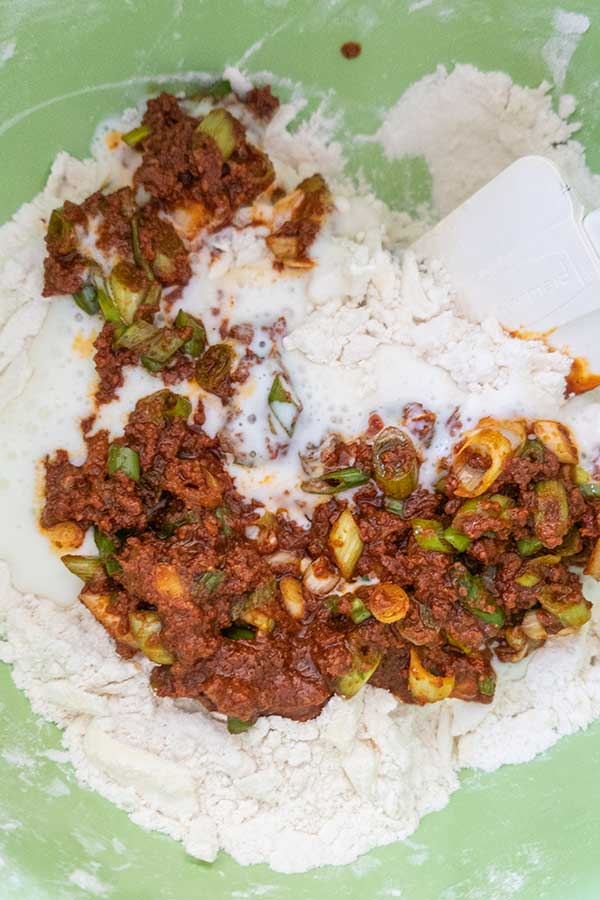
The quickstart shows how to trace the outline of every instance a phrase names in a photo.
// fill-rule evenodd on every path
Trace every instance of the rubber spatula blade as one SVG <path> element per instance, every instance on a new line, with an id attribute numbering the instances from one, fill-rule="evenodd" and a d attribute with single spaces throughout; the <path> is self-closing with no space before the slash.
<path id="1" fill-rule="evenodd" d="M 527 156 L 516 161 L 416 242 L 413 249 L 418 257 L 434 257 L 442 261 L 456 290 L 461 311 L 470 318 L 481 319 L 494 315 L 506 328 L 539 331 L 555 330 L 550 339 L 557 348 L 567 344 L 573 356 L 587 356 L 594 371 L 600 371 L 600 210 L 584 215 L 584 208 L 555 165 L 543 157 Z"/>

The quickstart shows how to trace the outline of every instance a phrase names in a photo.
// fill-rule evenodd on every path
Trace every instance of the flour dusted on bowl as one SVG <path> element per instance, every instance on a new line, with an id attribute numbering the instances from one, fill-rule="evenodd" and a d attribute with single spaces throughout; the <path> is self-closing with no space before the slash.
<path id="1" fill-rule="evenodd" d="M 61 445 L 78 461 L 83 451 L 77 420 L 93 411 L 89 388 L 94 376 L 89 350 L 95 326 L 64 298 L 47 305 L 40 297 L 45 220 L 64 200 L 79 201 L 94 188 L 127 184 L 135 157 L 127 147 L 112 153 L 98 140 L 95 160 L 84 163 L 60 156 L 45 192 L 0 231 L 2 339 L 17 352 L 7 356 L 0 378 L 4 407 L 0 439 L 5 467 L 1 489 L 5 514 L 0 529 L 1 576 L 0 597 L 0 657 L 13 664 L 15 683 L 27 692 L 35 711 L 65 727 L 64 744 L 81 780 L 127 810 L 135 822 L 179 838 L 193 856 L 212 861 L 221 847 L 245 864 L 266 862 L 283 873 L 351 861 L 369 849 L 410 835 L 423 815 L 443 807 L 458 784 L 458 770 L 467 764 L 490 770 L 506 762 L 523 762 L 600 714 L 599 631 L 596 615 L 576 636 L 556 638 L 519 666 L 500 665 L 496 697 L 489 707 L 453 699 L 421 708 L 404 704 L 385 691 L 368 687 L 349 701 L 334 696 L 317 719 L 301 723 L 278 717 L 261 718 L 246 734 L 228 735 L 221 720 L 192 701 L 158 698 L 148 685 L 149 661 L 115 657 L 109 637 L 76 599 L 76 585 L 36 527 L 40 502 L 32 488 L 38 459 Z M 563 395 L 570 359 L 539 342 L 511 339 L 495 321 L 473 322 L 455 315 L 452 288 L 436 260 L 418 260 L 396 244 L 394 217 L 378 199 L 357 194 L 343 178 L 339 147 L 326 141 L 322 117 L 304 124 L 301 140 L 285 131 L 296 109 L 283 106 L 266 126 L 239 110 L 255 142 L 269 152 L 281 182 L 289 190 L 318 167 L 328 176 L 336 206 L 311 250 L 316 265 L 304 273 L 275 272 L 264 239 L 269 229 L 242 219 L 194 246 L 191 279 L 173 305 L 205 316 L 210 340 L 219 340 L 221 329 L 257 323 L 251 349 L 261 359 L 261 328 L 282 315 L 288 323 L 280 358 L 295 385 L 301 385 L 303 408 L 285 457 L 274 463 L 260 445 L 260 405 L 235 409 L 236 430 L 253 442 L 254 466 L 229 466 L 239 491 L 270 505 L 284 504 L 301 477 L 297 456 L 333 430 L 348 437 L 365 429 L 370 412 L 398 421 L 405 404 L 422 400 L 440 422 L 430 448 L 432 461 L 449 452 L 454 414 L 468 427 L 485 414 L 567 419 L 589 459 L 600 439 L 586 424 L 599 412 L 593 396 L 565 403 Z M 551 111 L 546 96 L 460 66 L 451 76 L 440 74 L 410 90 L 425 90 L 428 101 L 446 105 L 449 80 L 463 77 L 473 89 L 501 84 L 530 111 L 513 118 L 510 135 L 519 155 L 541 110 L 546 117 L 547 147 L 571 128 Z M 118 398 L 102 408 L 99 423 L 117 436 L 133 403 L 153 390 L 151 374 L 127 371 Z M 414 142 L 430 161 L 439 210 L 472 187 L 460 168 L 453 181 L 432 141 L 415 133 Z M 495 106 L 480 111 L 476 153 L 494 142 Z M 208 433 L 229 427 L 216 397 L 206 404 Z M 290 511 L 300 523 L 312 512 L 310 500 Z M 265 388 L 259 378 L 249 381 L 248 403 Z M 423 467 L 422 480 L 431 484 L 435 475 L 433 461 Z M 13 450 L 23 432 L 33 437 L 20 454 Z M 238 74 L 227 73 L 243 92 L 248 86 Z M 135 110 L 125 120 L 128 129 L 140 122 Z M 569 160 L 584 158 L 572 140 Z M 388 119 L 387 142 L 396 132 Z"/>

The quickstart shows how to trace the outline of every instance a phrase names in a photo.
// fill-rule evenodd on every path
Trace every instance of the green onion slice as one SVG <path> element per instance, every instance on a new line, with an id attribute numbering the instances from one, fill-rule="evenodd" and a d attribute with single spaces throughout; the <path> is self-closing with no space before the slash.
<path id="1" fill-rule="evenodd" d="M 98 557 L 84 556 L 68 554 L 61 557 L 61 561 L 71 573 L 75 575 L 85 582 L 89 581 L 95 576 L 101 573 L 102 569 L 102 562 Z"/>
<path id="2" fill-rule="evenodd" d="M 155 372 L 160 370 L 174 355 L 183 345 L 184 341 L 175 329 L 165 328 L 159 330 L 148 346 L 145 353 L 141 359 L 143 365 L 151 371 Z"/>
<path id="3" fill-rule="evenodd" d="M 445 541 L 443 524 L 434 519 L 414 518 L 411 522 L 414 537 L 418 545 L 425 550 L 446 553 L 451 553 L 453 548 Z"/>
<path id="4" fill-rule="evenodd" d="M 116 324 L 121 323 L 121 317 L 116 306 L 107 292 L 101 287 L 97 287 L 97 297 L 100 309 L 106 321 L 111 322 Z"/>
<path id="5" fill-rule="evenodd" d="M 227 729 L 230 734 L 240 734 L 245 732 L 255 724 L 255 720 L 247 721 L 234 717 L 229 716 L 227 719 Z"/>
<path id="6" fill-rule="evenodd" d="M 325 473 L 319 476 L 302 483 L 301 487 L 305 492 L 319 494 L 335 494 L 345 490 L 366 484 L 369 480 L 369 475 L 361 469 L 354 467 L 350 467 Z"/>
<path id="7" fill-rule="evenodd" d="M 255 640 L 256 634 L 255 630 L 248 627 L 237 625 L 232 625 L 222 630 L 223 636 L 231 640 Z"/>
<path id="8" fill-rule="evenodd" d="M 415 489 L 418 482 L 419 462 L 416 450 L 410 438 L 400 429 L 393 427 L 389 427 L 382 430 L 373 444 L 373 469 L 376 482 L 383 493 L 397 499 L 406 499 Z"/>
<path id="9" fill-rule="evenodd" d="M 208 98 L 215 100 L 220 100 L 232 92 L 232 87 L 230 81 L 225 79 L 221 79 L 202 87 L 190 95 L 189 99 L 196 101 Z"/>
<path id="10" fill-rule="evenodd" d="M 465 552 L 472 542 L 470 538 L 451 525 L 443 531 L 443 539 L 459 552 Z"/>
<path id="11" fill-rule="evenodd" d="M 496 679 L 493 675 L 488 675 L 480 679 L 479 684 L 479 690 L 481 694 L 488 696 L 493 696 L 495 692 L 496 684 Z"/>
<path id="12" fill-rule="evenodd" d="M 213 391 L 227 378 L 231 371 L 234 358 L 234 353 L 232 348 L 228 344 L 220 343 L 209 347 L 197 363 L 196 370 L 196 380 L 202 388 L 208 391 Z"/>
<path id="13" fill-rule="evenodd" d="M 381 660 L 381 654 L 374 650 L 363 653 L 358 653 L 353 654 L 351 669 L 345 674 L 336 678 L 334 683 L 336 692 L 346 699 L 349 699 L 356 695 L 369 680 L 377 669 Z"/>
<path id="14" fill-rule="evenodd" d="M 502 610 L 494 601 L 485 586 L 481 576 L 475 576 L 466 570 L 457 580 L 458 584 L 466 590 L 466 596 L 460 595 L 459 599 L 462 605 L 477 618 L 486 623 L 501 627 L 504 623 L 504 614 Z M 492 607 L 487 609 L 482 607 Z"/>
<path id="15" fill-rule="evenodd" d="M 122 140 L 131 147 L 135 147 L 151 135 L 151 128 L 147 125 L 143 124 L 123 134 L 122 135 Z"/>
<path id="16" fill-rule="evenodd" d="M 59 255 L 66 255 L 75 249 L 76 241 L 74 227 L 73 223 L 65 217 L 64 213 L 62 208 L 53 210 L 50 217 L 47 228 L 47 242 L 49 250 Z"/>
<path id="17" fill-rule="evenodd" d="M 287 377 L 282 373 L 278 373 L 273 380 L 268 397 L 268 403 L 271 414 L 269 418 L 271 429 L 275 431 L 275 421 L 283 428 L 288 437 L 292 437 L 299 416 L 302 410 L 302 404 L 295 394 Z"/>
<path id="18" fill-rule="evenodd" d="M 134 322 L 123 331 L 117 338 L 114 345 L 117 348 L 136 349 L 149 342 L 156 335 L 157 331 L 156 327 L 142 319 Z"/>
<path id="19" fill-rule="evenodd" d="M 94 529 L 94 540 L 97 547 L 102 558 L 112 555 L 119 549 L 119 545 L 115 540 L 95 526 Z"/>
<path id="20" fill-rule="evenodd" d="M 144 272 L 151 282 L 154 280 L 154 275 L 151 267 L 148 261 L 142 253 L 139 234 L 139 217 L 137 214 L 132 217 L 131 224 L 132 246 L 134 258 L 136 263 Z"/>
<path id="21" fill-rule="evenodd" d="M 202 586 L 209 593 L 214 592 L 220 585 L 226 577 L 225 572 L 220 570 L 213 570 L 211 571 L 207 571 L 196 579 L 198 584 Z"/>
<path id="22" fill-rule="evenodd" d="M 92 283 L 85 285 L 78 291 L 73 294 L 73 298 L 78 306 L 89 315 L 93 315 L 99 312 L 100 308 L 97 289 Z"/>
<path id="23" fill-rule="evenodd" d="M 174 322 L 175 327 L 179 329 L 187 328 L 191 328 L 192 334 L 183 346 L 184 351 L 190 356 L 195 357 L 200 357 L 205 350 L 207 341 L 206 332 L 203 323 L 198 319 L 180 309 L 178 312 Z"/>
<path id="24" fill-rule="evenodd" d="M 207 115 L 196 128 L 196 133 L 211 137 L 219 147 L 223 160 L 228 160 L 236 148 L 238 141 L 237 123 L 235 119 L 228 111 L 220 107 L 212 110 Z"/>
<path id="25" fill-rule="evenodd" d="M 368 608 L 359 597 L 353 597 L 351 601 L 351 618 L 355 624 L 359 624 L 370 618 L 372 614 Z"/>
<path id="26" fill-rule="evenodd" d="M 137 310 L 144 300 L 149 288 L 145 277 L 137 267 L 123 260 L 114 266 L 109 279 L 109 286 L 112 299 L 121 319 L 127 326 L 133 322 Z"/>
<path id="27" fill-rule="evenodd" d="M 401 518 L 404 518 L 405 501 L 386 496 L 384 499 L 384 508 L 389 512 Z"/>
<path id="28" fill-rule="evenodd" d="M 589 482 L 584 484 L 579 485 L 580 490 L 583 496 L 591 498 L 600 498 L 600 482 Z"/>
<path id="29" fill-rule="evenodd" d="M 219 522 L 221 531 L 224 536 L 228 536 L 232 534 L 233 530 L 227 521 L 227 516 L 230 511 L 227 507 L 221 506 L 216 508 L 214 512 L 216 517 Z"/>
<path id="30" fill-rule="evenodd" d="M 107 470 L 109 475 L 113 475 L 120 472 L 135 481 L 139 481 L 140 475 L 140 463 L 138 453 L 130 448 L 116 444 L 111 444 L 108 453 Z"/>
<path id="31" fill-rule="evenodd" d="M 535 534 L 545 546 L 553 547 L 560 543 L 570 528 L 569 513 L 569 504 L 566 490 L 564 484 L 556 479 L 546 479 L 536 483 L 534 488 L 535 496 L 534 523 Z"/>
<path id="32" fill-rule="evenodd" d="M 542 542 L 537 537 L 533 537 L 529 538 L 525 538 L 517 540 L 517 550 L 521 556 L 530 556 L 539 551 L 543 546 Z"/>

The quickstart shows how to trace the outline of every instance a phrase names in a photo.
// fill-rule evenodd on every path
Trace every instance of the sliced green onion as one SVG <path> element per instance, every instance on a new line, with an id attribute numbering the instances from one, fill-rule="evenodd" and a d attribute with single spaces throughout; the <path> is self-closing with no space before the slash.
<path id="1" fill-rule="evenodd" d="M 513 443 L 503 432 L 498 424 L 494 422 L 494 426 L 479 427 L 465 435 L 460 442 L 455 453 L 452 469 L 455 481 L 454 494 L 459 497 L 474 498 L 483 495 L 495 481 L 513 453 Z M 486 468 L 480 467 L 483 462 Z"/>
<path id="2" fill-rule="evenodd" d="M 591 607 L 584 599 L 576 604 L 571 605 L 559 613 L 558 617 L 563 625 L 567 627 L 579 628 L 591 619 Z"/>
<path id="3" fill-rule="evenodd" d="M 414 699 L 423 704 L 437 702 L 447 698 L 451 694 L 455 684 L 455 678 L 454 674 L 447 676 L 438 676 L 426 669 L 421 660 L 417 650 L 414 646 L 410 651 L 410 659 L 408 681 L 408 687 Z"/>
<path id="4" fill-rule="evenodd" d="M 451 525 L 443 531 L 443 539 L 459 552 L 464 552 L 469 547 L 472 542 L 472 540 L 460 531 Z"/>
<path id="5" fill-rule="evenodd" d="M 165 365 L 183 345 L 184 341 L 176 330 L 168 328 L 164 328 L 159 330 L 148 346 L 145 353 L 141 358 L 142 364 L 151 371 L 156 372 Z"/>
<path id="6" fill-rule="evenodd" d="M 355 624 L 359 624 L 372 616 L 371 612 L 359 597 L 352 597 L 350 602 L 351 608 L 351 612 L 350 614 L 352 619 Z"/>
<path id="7" fill-rule="evenodd" d="M 274 379 L 268 397 L 268 403 L 272 416 L 270 416 L 270 427 L 275 431 L 273 419 L 283 428 L 288 437 L 292 437 L 298 418 L 302 410 L 302 404 L 295 394 L 289 381 L 283 373 L 278 373 Z"/>
<path id="8" fill-rule="evenodd" d="M 141 356 L 140 360 L 142 364 L 149 372 L 156 373 L 160 372 L 164 368 L 164 364 L 155 361 L 146 356 Z"/>
<path id="9" fill-rule="evenodd" d="M 156 335 L 157 331 L 156 327 L 142 319 L 134 322 L 123 331 L 118 337 L 115 342 L 115 347 L 120 348 L 135 349 L 148 342 Z"/>
<path id="10" fill-rule="evenodd" d="M 387 427 L 377 437 L 373 445 L 373 467 L 375 480 L 382 491 L 387 495 L 397 499 L 406 499 L 415 489 L 418 482 L 419 462 L 416 450 L 410 438 L 400 429 L 393 427 Z"/>
<path id="11" fill-rule="evenodd" d="M 227 729 L 230 734 L 240 734 L 245 732 L 255 724 L 255 720 L 247 721 L 234 717 L 228 716 L 227 721 Z"/>
<path id="12" fill-rule="evenodd" d="M 545 567 L 558 565 L 561 561 L 561 557 L 556 554 L 552 555 L 548 554 L 536 558 L 530 559 L 526 562 L 524 571 L 520 576 L 515 579 L 516 583 L 527 588 L 533 587 L 539 583 L 542 579 L 543 575 L 542 571 Z"/>
<path id="13" fill-rule="evenodd" d="M 153 282 L 150 286 L 147 294 L 144 299 L 144 307 L 158 307 L 162 296 L 162 288 L 157 282 Z"/>
<path id="14" fill-rule="evenodd" d="M 579 628 L 591 618 L 591 604 L 583 599 L 575 603 L 565 599 L 562 586 L 556 585 L 548 585 L 540 591 L 540 603 L 542 607 L 556 617 L 566 627 Z"/>
<path id="15" fill-rule="evenodd" d="M 217 145 L 224 160 L 229 159 L 238 144 L 237 123 L 235 119 L 228 111 L 220 107 L 210 111 L 206 117 L 199 124 L 196 129 L 197 133 L 211 137 Z"/>
<path id="16" fill-rule="evenodd" d="M 452 549 L 448 543 L 444 540 L 444 529 L 441 523 L 434 519 L 415 518 L 411 522 L 414 537 L 419 546 L 426 551 L 431 551 L 447 553 L 451 553 Z"/>
<path id="17" fill-rule="evenodd" d="M 434 491 L 439 494 L 446 495 L 447 478 L 448 478 L 447 474 L 440 476 L 434 485 Z"/>
<path id="18" fill-rule="evenodd" d="M 202 586 L 209 593 L 214 592 L 222 583 L 226 576 L 224 571 L 218 570 L 206 571 L 202 576 L 201 576 L 196 579 L 198 584 Z"/>
<path id="19" fill-rule="evenodd" d="M 533 462 L 542 462 L 544 458 L 544 446 L 537 440 L 532 439 L 526 441 L 519 453 L 519 457 L 527 459 Z"/>
<path id="20" fill-rule="evenodd" d="M 555 479 L 546 479 L 536 483 L 534 488 L 535 496 L 534 525 L 536 535 L 546 547 L 555 547 L 561 543 L 570 526 L 568 497 L 563 483 Z"/>
<path id="21" fill-rule="evenodd" d="M 75 555 L 69 554 L 61 557 L 61 561 L 72 574 L 87 582 L 97 575 L 100 574 L 103 568 L 101 560 L 97 557 Z"/>
<path id="22" fill-rule="evenodd" d="M 130 629 L 138 644 L 140 650 L 152 661 L 160 665 L 171 665 L 176 661 L 174 655 L 161 643 L 159 636 L 162 629 L 162 622 L 157 612 L 146 610 L 139 610 L 129 614 Z"/>
<path id="23" fill-rule="evenodd" d="M 217 507 L 214 511 L 216 517 L 219 522 L 221 531 L 224 536 L 230 536 L 233 532 L 233 530 L 227 521 L 227 514 L 231 511 L 226 507 Z"/>
<path id="24" fill-rule="evenodd" d="M 496 679 L 493 675 L 488 675 L 480 679 L 479 684 L 479 692 L 486 696 L 493 696 L 495 692 L 496 684 Z"/>
<path id="25" fill-rule="evenodd" d="M 355 467 L 350 467 L 326 473 L 301 483 L 301 487 L 305 492 L 319 494 L 336 494 L 345 490 L 366 484 L 369 480 L 369 475 L 364 471 Z"/>
<path id="26" fill-rule="evenodd" d="M 163 389 L 141 399 L 137 403 L 135 409 L 135 416 L 138 421 L 149 421 L 159 425 L 163 422 L 165 417 L 178 417 L 187 418 L 192 410 L 192 406 L 188 398 L 181 394 L 173 392 L 167 389 Z"/>
<path id="27" fill-rule="evenodd" d="M 145 277 L 136 266 L 123 261 L 116 264 L 111 273 L 109 281 L 110 292 L 121 319 L 126 325 L 130 325 L 133 321 L 138 308 L 142 303 L 148 291 L 148 286 Z"/>
<path id="28" fill-rule="evenodd" d="M 209 347 L 197 363 L 196 370 L 196 379 L 199 385 L 207 391 L 214 391 L 229 375 L 232 368 L 234 357 L 233 349 L 227 344 L 223 343 L 219 343 Z"/>
<path id="29" fill-rule="evenodd" d="M 168 417 L 179 417 L 187 419 L 192 411 L 192 405 L 189 399 L 183 395 L 171 391 L 167 391 L 164 400 L 164 414 Z"/>
<path id="30" fill-rule="evenodd" d="M 108 453 L 107 470 L 109 475 L 113 475 L 120 472 L 135 481 L 139 481 L 140 475 L 140 463 L 138 453 L 130 448 L 116 444 L 111 444 Z"/>
<path id="31" fill-rule="evenodd" d="M 568 557 L 576 555 L 580 553 L 583 547 L 583 542 L 580 534 L 577 528 L 572 528 L 568 533 L 560 546 L 556 550 L 557 555 L 561 557 Z"/>
<path id="32" fill-rule="evenodd" d="M 477 618 L 486 623 L 501 627 L 504 623 L 504 614 L 502 610 L 496 603 L 486 588 L 481 576 L 473 575 L 465 569 L 461 575 L 456 579 L 458 586 L 463 589 L 466 593 L 459 592 L 459 600 L 462 605 Z M 488 609 L 483 607 L 493 607 Z"/>
<path id="33" fill-rule="evenodd" d="M 255 640 L 256 636 L 255 630 L 247 627 L 236 625 L 232 625 L 222 630 L 222 635 L 230 640 Z"/>
<path id="34" fill-rule="evenodd" d="M 104 557 L 113 554 L 117 551 L 118 547 L 115 541 L 95 526 L 94 527 L 94 540 L 101 556 Z"/>
<path id="35" fill-rule="evenodd" d="M 357 523 L 349 509 L 345 509 L 336 520 L 330 529 L 328 541 L 338 568 L 347 581 L 351 578 L 364 546 Z"/>
<path id="36" fill-rule="evenodd" d="M 600 498 L 600 482 L 589 482 L 584 484 L 579 485 L 580 491 L 584 497 L 596 498 Z"/>
<path id="37" fill-rule="evenodd" d="M 517 549 L 520 555 L 525 557 L 530 556 L 539 551 L 543 546 L 542 542 L 537 538 L 531 537 L 533 538 L 526 538 L 517 540 Z"/>
<path id="38" fill-rule="evenodd" d="M 76 239 L 73 223 L 65 217 L 62 208 L 53 210 L 50 217 L 47 228 L 47 244 L 50 251 L 59 255 L 66 255 L 75 249 Z"/>
<path id="39" fill-rule="evenodd" d="M 568 427 L 554 420 L 537 420 L 533 426 L 533 431 L 536 437 L 542 444 L 547 449 L 554 454 L 560 463 L 570 465 L 576 465 L 578 461 L 578 451 L 571 433 Z"/>
<path id="40" fill-rule="evenodd" d="M 98 298 L 98 293 L 96 287 L 92 284 L 86 284 L 78 291 L 73 294 L 73 298 L 80 309 L 81 309 L 89 315 L 93 315 L 99 312 L 100 306 Z"/>
<path id="41" fill-rule="evenodd" d="M 192 336 L 187 340 L 183 346 L 184 351 L 190 356 L 195 357 L 200 357 L 204 351 L 207 343 L 206 332 L 203 323 L 198 319 L 180 309 L 178 312 L 174 322 L 175 327 L 179 329 L 188 328 L 192 329 Z"/>
<path id="42" fill-rule="evenodd" d="M 279 582 L 279 588 L 285 608 L 291 617 L 298 620 L 302 620 L 304 616 L 306 608 L 306 604 L 301 582 L 296 578 L 289 576 L 283 576 Z"/>
<path id="43" fill-rule="evenodd" d="M 515 504 L 513 499 L 503 494 L 486 494 L 465 501 L 458 510 L 452 522 L 459 528 L 462 521 L 470 515 L 474 513 L 478 514 L 484 513 L 488 516 L 506 520 L 507 513 Z"/>
<path id="44" fill-rule="evenodd" d="M 272 578 L 255 589 L 248 595 L 235 602 L 232 607 L 232 617 L 252 626 L 265 633 L 271 632 L 275 626 L 275 620 L 263 609 L 269 606 L 275 597 L 276 589 L 276 579 Z"/>
<path id="45" fill-rule="evenodd" d="M 122 135 L 122 140 L 131 147 L 135 147 L 148 137 L 151 135 L 151 128 L 147 125 L 143 124 L 123 134 Z"/>
<path id="46" fill-rule="evenodd" d="M 533 572 L 525 572 L 524 574 L 516 578 L 516 583 L 523 587 L 529 588 L 534 586 L 539 583 L 541 579 L 540 575 Z"/>
<path id="47" fill-rule="evenodd" d="M 106 321 L 114 323 L 121 323 L 121 318 L 119 311 L 106 291 L 99 287 L 97 290 L 97 296 L 100 309 Z"/>
<path id="48" fill-rule="evenodd" d="M 216 100 L 220 100 L 232 92 L 232 87 L 230 81 L 225 79 L 221 79 L 202 87 L 190 95 L 189 99 L 194 101 L 209 98 Z"/>
<path id="49" fill-rule="evenodd" d="M 572 469 L 572 473 L 574 482 L 579 486 L 586 484 L 592 481 L 591 475 L 587 471 L 587 470 L 577 463 Z"/>
<path id="50" fill-rule="evenodd" d="M 469 655 L 473 652 L 473 648 L 452 637 L 449 633 L 445 633 L 446 642 L 451 646 L 457 649 L 465 655 Z"/>
<path id="51" fill-rule="evenodd" d="M 152 263 L 152 267 L 156 277 L 165 283 L 169 283 L 174 280 L 176 273 L 176 265 L 173 259 L 173 257 L 161 251 L 156 252 L 156 253 Z"/>
<path id="52" fill-rule="evenodd" d="M 404 519 L 405 501 L 386 496 L 384 499 L 384 508 L 389 512 Z"/>
<path id="53" fill-rule="evenodd" d="M 332 614 L 333 615 L 339 615 L 339 602 L 341 598 L 340 595 L 332 595 L 324 598 L 324 602 Z"/>
<path id="54" fill-rule="evenodd" d="M 104 567 L 106 572 L 109 577 L 112 577 L 116 574 L 122 571 L 122 567 L 116 558 L 112 557 L 107 557 L 104 561 Z"/>
<path id="55" fill-rule="evenodd" d="M 349 699 L 356 695 L 372 676 L 381 662 L 381 653 L 374 651 L 370 651 L 366 653 L 354 653 L 352 659 L 352 668 L 345 674 L 336 678 L 334 682 L 335 689 L 337 693 L 346 699 Z"/>
<path id="56" fill-rule="evenodd" d="M 148 261 L 142 253 L 139 234 L 139 217 L 136 213 L 131 220 L 131 224 L 132 246 L 134 258 L 136 263 L 144 272 L 151 282 L 154 280 L 154 275 L 151 267 Z"/>

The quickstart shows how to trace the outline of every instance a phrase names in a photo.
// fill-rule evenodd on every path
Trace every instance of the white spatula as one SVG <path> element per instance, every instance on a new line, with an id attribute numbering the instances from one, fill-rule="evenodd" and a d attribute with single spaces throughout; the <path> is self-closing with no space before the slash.
<path id="1" fill-rule="evenodd" d="M 592 370 L 600 372 L 600 209 L 585 215 L 583 207 L 556 167 L 544 157 L 528 156 L 515 162 L 427 233 L 413 247 L 417 256 L 436 257 L 442 261 L 458 294 L 464 312 L 479 319 L 492 314 L 507 328 L 540 331 L 556 328 L 550 340 L 557 347 L 568 345 L 572 355 L 588 357 Z"/>

